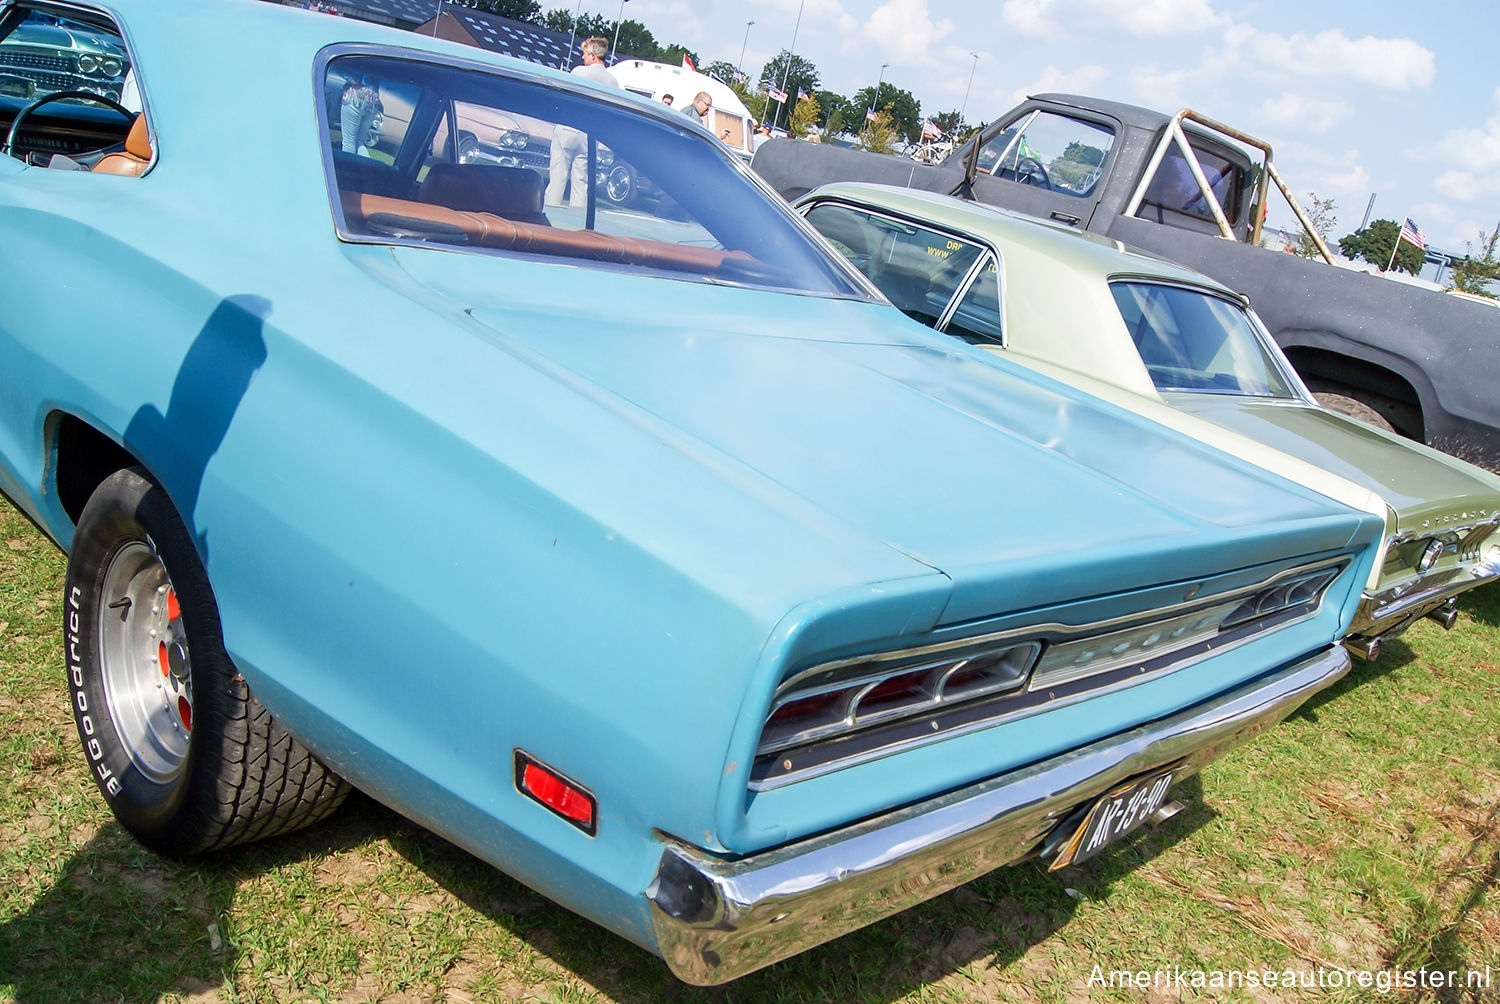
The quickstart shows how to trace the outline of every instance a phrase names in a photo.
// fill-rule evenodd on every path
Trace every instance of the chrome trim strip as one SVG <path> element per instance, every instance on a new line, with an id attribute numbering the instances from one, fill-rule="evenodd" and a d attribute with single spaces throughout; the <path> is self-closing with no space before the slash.
<path id="1" fill-rule="evenodd" d="M 941 894 L 976 877 L 1034 854 L 1057 823 L 1074 809 L 1120 781 L 1167 764 L 1181 763 L 1178 776 L 1184 778 L 1232 747 L 1275 725 L 1348 671 L 1351 659 L 1342 647 L 1331 647 L 1191 708 L 1034 765 L 840 830 L 734 860 L 726 860 L 665 836 L 656 873 L 645 893 L 658 951 L 680 980 L 702 986 L 726 982 Z"/>

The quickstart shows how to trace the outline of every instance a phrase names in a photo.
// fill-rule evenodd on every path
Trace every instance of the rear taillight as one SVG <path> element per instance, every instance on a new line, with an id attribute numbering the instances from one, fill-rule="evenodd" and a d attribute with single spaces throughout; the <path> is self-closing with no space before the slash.
<path id="1" fill-rule="evenodd" d="M 1042 646 L 1038 642 L 1028 641 L 991 650 L 971 651 L 951 650 L 938 659 L 934 650 L 895 662 L 886 659 L 850 660 L 792 678 L 780 687 L 759 743 L 758 755 L 765 755 L 824 737 L 960 704 L 967 701 L 1022 688 Z"/>

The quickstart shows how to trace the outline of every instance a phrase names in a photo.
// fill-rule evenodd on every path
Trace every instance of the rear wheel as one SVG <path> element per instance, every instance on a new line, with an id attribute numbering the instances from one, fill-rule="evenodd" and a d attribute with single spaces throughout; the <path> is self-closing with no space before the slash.
<path id="1" fill-rule="evenodd" d="M 75 720 L 91 772 L 119 821 L 148 847 L 165 854 L 193 854 L 289 832 L 324 818 L 345 799 L 349 787 L 276 723 L 250 691 L 224 650 L 216 601 L 186 527 L 163 490 L 138 469 L 117 472 L 101 484 L 82 511 L 70 550 L 65 597 L 66 657 Z"/>
<path id="2" fill-rule="evenodd" d="M 1314 391 L 1314 397 L 1321 406 L 1335 412 L 1358 420 L 1388 432 L 1398 432 L 1391 423 L 1373 407 L 1353 397 L 1331 391 Z"/>

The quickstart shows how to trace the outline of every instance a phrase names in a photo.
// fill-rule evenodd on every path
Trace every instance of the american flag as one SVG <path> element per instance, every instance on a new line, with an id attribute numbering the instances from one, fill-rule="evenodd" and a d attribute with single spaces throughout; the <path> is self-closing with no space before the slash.
<path id="1" fill-rule="evenodd" d="M 867 110 L 866 117 L 867 121 L 872 123 L 877 122 L 877 113 L 872 109 Z"/>
<path id="2" fill-rule="evenodd" d="M 773 100 L 779 103 L 783 103 L 787 100 L 788 95 L 785 91 L 773 86 L 768 89 L 768 96 Z"/>
<path id="3" fill-rule="evenodd" d="M 809 94 L 803 88 L 799 87 L 797 91 L 797 97 L 798 101 L 806 100 L 809 98 Z"/>
<path id="4" fill-rule="evenodd" d="M 923 138 L 930 139 L 939 139 L 942 135 L 942 130 L 934 123 L 930 120 L 924 120 L 922 131 Z"/>
<path id="5" fill-rule="evenodd" d="M 1408 241 L 1420 250 L 1425 250 L 1425 236 L 1415 222 L 1406 216 L 1398 237 L 1398 242 L 1403 239 Z"/>

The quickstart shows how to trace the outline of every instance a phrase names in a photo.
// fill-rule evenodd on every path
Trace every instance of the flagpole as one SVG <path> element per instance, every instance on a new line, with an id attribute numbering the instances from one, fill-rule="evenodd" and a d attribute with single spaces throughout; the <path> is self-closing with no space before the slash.
<path id="1" fill-rule="evenodd" d="M 876 88 L 873 93 L 871 102 L 865 117 L 865 123 L 862 131 L 868 130 L 873 112 L 878 100 L 879 88 L 883 82 L 883 76 L 884 70 L 890 65 L 887 63 L 881 66 Z"/>
<path id="2" fill-rule="evenodd" d="M 1394 260 L 1400 244 L 1402 235 L 1401 231 L 1398 227 L 1398 235 L 1393 247 L 1393 249 L 1390 260 L 1385 271 L 1390 271 L 1393 266 Z"/>
<path id="3" fill-rule="evenodd" d="M 778 89 L 784 93 L 791 62 L 795 55 L 795 51 L 797 36 L 800 29 L 800 21 L 805 4 L 805 0 L 801 0 L 797 17 L 795 21 L 791 47 L 783 67 L 783 76 Z M 778 102 L 777 116 L 785 102 Z M 775 116 L 771 123 L 775 125 Z"/>

